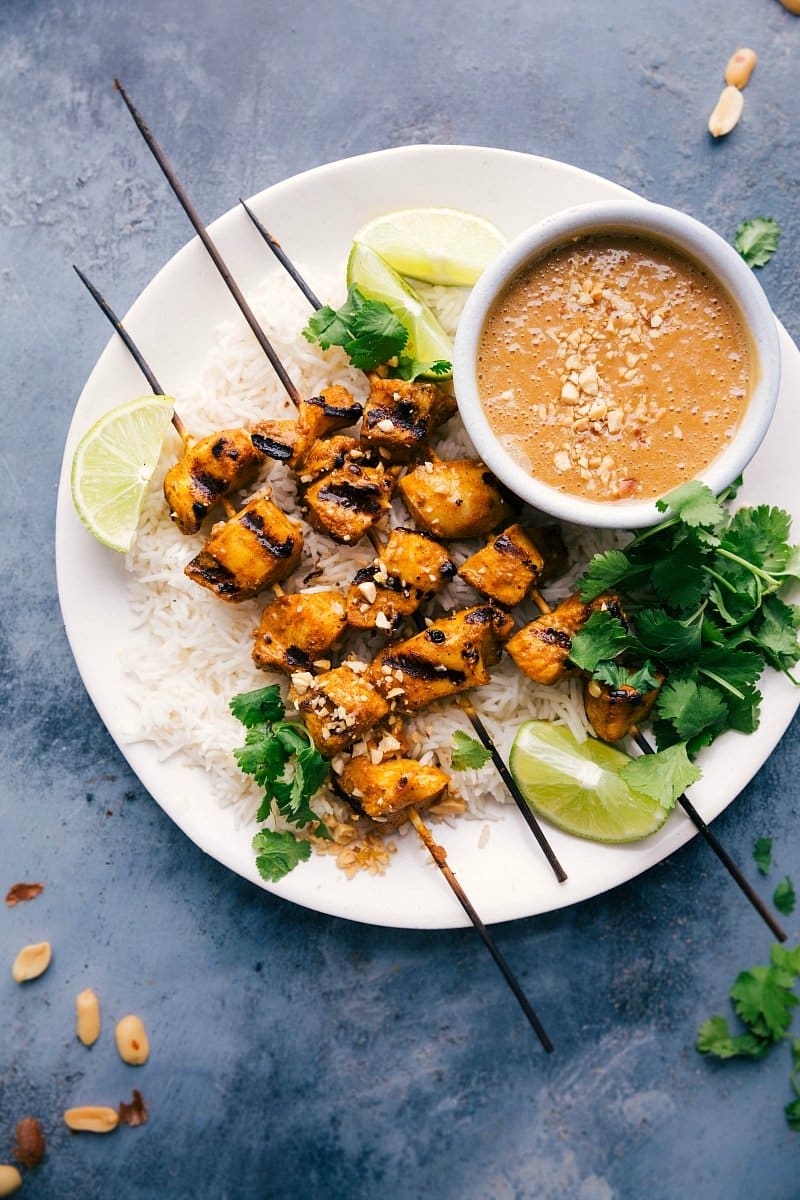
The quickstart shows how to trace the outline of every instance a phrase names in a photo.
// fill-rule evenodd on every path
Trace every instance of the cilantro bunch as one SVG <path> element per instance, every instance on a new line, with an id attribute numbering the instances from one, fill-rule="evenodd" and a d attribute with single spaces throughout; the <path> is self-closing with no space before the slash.
<path id="1" fill-rule="evenodd" d="M 393 369 L 395 376 L 410 381 L 422 375 L 449 375 L 452 365 L 449 361 L 424 362 L 402 354 L 409 337 L 409 332 L 390 307 L 381 301 L 367 300 L 355 285 L 351 285 L 345 302 L 337 311 L 326 305 L 316 312 L 302 331 L 304 337 L 311 343 L 317 342 L 324 351 L 333 346 L 342 346 L 355 367 L 369 372 L 386 363 L 397 362 Z"/>
<path id="2" fill-rule="evenodd" d="M 776 1045 L 787 1037 L 798 998 L 793 989 L 800 974 L 800 945 L 791 950 L 776 944 L 772 946 L 770 966 L 755 966 L 737 976 L 730 993 L 735 1010 L 745 1027 L 745 1032 L 731 1034 L 726 1017 L 712 1016 L 699 1027 L 696 1045 L 698 1052 L 724 1059 L 739 1057 L 760 1060 Z M 796 1038 L 791 1042 L 792 1064 L 790 1082 L 795 1098 L 784 1109 L 787 1123 L 792 1130 L 800 1132 L 800 1039 Z"/>
<path id="3" fill-rule="evenodd" d="M 273 816 L 273 805 L 284 819 L 300 829 L 314 824 L 313 835 L 326 839 L 331 835 L 309 803 L 329 775 L 329 763 L 319 754 L 305 726 L 284 720 L 284 707 L 277 684 L 234 696 L 229 704 L 232 714 L 246 727 L 245 744 L 233 752 L 240 769 L 264 789 L 264 796 L 257 813 L 258 822 L 267 822 Z M 311 849 L 308 840 L 299 839 L 290 831 L 282 832 L 262 828 L 253 838 L 253 848 L 257 851 L 256 864 L 262 877 L 273 883 L 281 879 L 300 862 L 310 858 Z"/>
<path id="4" fill-rule="evenodd" d="M 729 728 L 748 733 L 758 728 L 761 695 L 756 685 L 766 663 L 798 682 L 790 672 L 800 658 L 800 608 L 781 599 L 778 593 L 787 581 L 800 578 L 800 551 L 789 543 L 790 515 L 778 508 L 762 505 L 732 512 L 728 504 L 736 494 L 737 483 L 717 498 L 706 486 L 694 480 L 675 490 L 657 505 L 669 517 L 635 537 L 622 549 L 613 549 L 595 556 L 577 584 L 581 598 L 588 602 L 609 588 L 622 592 L 632 618 L 632 630 L 608 611 L 596 612 L 572 641 L 572 662 L 612 688 L 625 683 L 644 693 L 666 675 L 654 712 L 654 728 L 659 749 L 683 743 L 691 757 Z"/>

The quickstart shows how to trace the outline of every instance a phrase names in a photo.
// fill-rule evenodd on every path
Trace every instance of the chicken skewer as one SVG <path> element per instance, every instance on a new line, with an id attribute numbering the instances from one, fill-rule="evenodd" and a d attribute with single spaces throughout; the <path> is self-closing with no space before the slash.
<path id="1" fill-rule="evenodd" d="M 608 690 L 602 691 L 600 697 L 593 696 L 587 687 L 586 700 L 588 717 L 599 724 L 601 714 L 606 717 L 606 732 L 618 735 L 612 740 L 618 740 L 626 733 L 630 733 L 643 753 L 654 753 L 653 747 L 635 724 L 647 716 L 655 701 L 658 689 L 653 689 L 637 704 L 633 697 L 626 697 L 627 703 L 616 712 L 615 728 L 608 720 Z M 678 801 L 696 828 L 774 935 L 781 941 L 786 941 L 786 933 L 743 875 L 740 869 L 705 822 L 687 795 L 680 794 Z M 282 250 L 279 258 L 300 288 L 308 297 L 310 290 L 300 274 Z M 551 608 L 537 587 L 533 585 L 528 591 L 543 616 L 552 614 Z M 245 209 L 264 238 L 272 248 L 274 240 L 257 220 L 246 204 Z M 479 571 L 484 562 L 475 562 L 477 555 L 471 561 L 473 571 Z M 474 573 L 470 582 L 481 587 Z M 597 732 L 602 738 L 602 731 L 595 726 Z M 469 579 L 469 567 L 465 577 Z M 464 574 L 464 563 L 460 573 Z M 487 744 L 478 732 L 482 742 Z"/>
<path id="2" fill-rule="evenodd" d="M 681 794 L 677 800 L 698 831 L 736 883 L 755 910 L 780 942 L 786 941 L 788 935 L 744 876 L 741 870 L 709 827 L 686 794 Z M 566 640 L 566 651 L 563 642 L 559 648 L 565 661 L 568 656 L 570 636 L 568 630 L 576 633 L 592 611 L 592 605 L 584 605 L 576 595 L 553 610 L 539 590 L 534 588 L 533 598 L 543 617 L 561 618 L 556 621 Z M 629 733 L 644 754 L 656 753 L 651 744 L 637 727 L 637 722 L 647 715 L 655 700 L 658 688 L 642 697 L 643 705 L 630 704 L 623 720 L 614 731 L 617 740 Z M 519 656 L 512 646 L 509 651 L 524 672 Z M 514 636 L 519 640 L 526 633 L 524 629 Z M 563 611 L 569 604 L 571 612 L 565 617 Z M 590 702 L 587 706 L 587 714 L 592 721 Z M 525 629 L 530 630 L 538 622 L 533 622 Z M 602 733 L 595 727 L 602 738 Z"/>
<path id="3" fill-rule="evenodd" d="M 195 229 L 265 352 L 290 398 L 299 406 L 300 398 L 296 388 L 288 377 L 267 337 L 232 279 L 229 271 L 166 157 L 122 86 L 115 79 L 115 85 L 142 136 Z M 567 876 L 545 834 L 507 771 L 493 742 L 471 705 L 465 712 L 484 746 L 490 749 L 494 765 L 499 769 L 504 780 L 511 789 L 512 797 L 523 815 L 559 882 L 564 882 Z"/>
<path id="4" fill-rule="evenodd" d="M 414 806 L 410 805 L 407 810 L 408 817 L 423 843 L 431 854 L 434 862 L 492 956 L 524 1014 L 546 1052 L 550 1053 L 554 1050 L 553 1044 L 510 967 L 483 923 L 446 861 L 445 851 L 436 842 Z M 114 81 L 148 144 L 156 156 L 174 190 L 182 194 L 182 189 L 154 143 L 152 137 L 120 85 Z M 288 376 L 270 346 L 267 353 L 264 343 L 269 344 L 259 325 L 256 335 L 285 387 Z M 187 201 L 184 207 L 190 217 L 202 229 L 202 223 Z M 211 256 L 221 270 L 228 271 L 215 249 Z M 211 253 L 211 241 L 206 232 L 202 240 Z M 236 287 L 228 286 L 236 300 L 241 295 Z M 141 365 L 145 361 L 137 350 L 134 360 Z M 300 398 L 290 381 L 289 396 L 297 395 L 298 403 Z M 124 339 L 127 347 L 131 350 L 132 340 L 128 336 Z M 149 369 L 145 377 L 155 382 L 155 377 Z M 115 317 L 113 323 L 119 334 L 121 327 Z M 101 306 L 110 320 L 110 308 Z"/>

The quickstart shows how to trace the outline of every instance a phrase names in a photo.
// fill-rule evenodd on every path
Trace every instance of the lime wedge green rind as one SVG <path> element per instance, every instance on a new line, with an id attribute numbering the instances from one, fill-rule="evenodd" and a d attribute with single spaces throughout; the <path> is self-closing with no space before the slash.
<path id="1" fill-rule="evenodd" d="M 74 506 L 81 520 L 92 535 L 109 548 L 125 553 L 131 549 L 148 484 L 157 466 L 164 440 L 171 422 L 174 406 L 171 398 L 160 396 L 146 396 L 114 408 L 102 416 L 84 435 L 74 454 L 71 473 L 71 489 Z"/>
<path id="2" fill-rule="evenodd" d="M 347 284 L 356 286 L 365 298 L 385 303 L 409 331 L 409 338 L 402 354 L 424 362 L 445 361 L 452 362 L 454 344 L 431 310 L 394 269 L 369 247 L 355 242 L 348 259 L 347 268 Z M 443 379 L 451 377 L 449 373 L 436 378 Z"/>
<path id="3" fill-rule="evenodd" d="M 398 274 L 433 284 L 456 286 L 472 286 L 484 270 L 505 246 L 506 240 L 498 228 L 490 221 L 474 214 L 444 207 L 432 207 L 398 210 L 382 214 L 366 224 L 355 235 L 355 241 L 367 245 L 384 259 Z"/>
<path id="4" fill-rule="evenodd" d="M 592 738 L 580 743 L 567 728 L 547 721 L 524 722 L 517 733 L 509 759 L 510 770 L 526 800 L 536 813 L 567 833 L 587 839 L 607 843 L 633 842 L 651 836 L 663 825 L 669 814 L 657 801 L 630 788 L 618 773 L 630 758 L 620 751 Z"/>

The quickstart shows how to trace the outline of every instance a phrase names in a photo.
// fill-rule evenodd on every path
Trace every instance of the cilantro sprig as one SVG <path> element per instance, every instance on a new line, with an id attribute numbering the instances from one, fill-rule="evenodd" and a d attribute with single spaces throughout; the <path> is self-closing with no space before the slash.
<path id="1" fill-rule="evenodd" d="M 331 835 L 309 803 L 329 775 L 329 763 L 318 753 L 309 733 L 302 725 L 284 720 L 284 707 L 278 685 L 269 686 L 236 696 L 228 703 L 232 713 L 246 727 L 245 744 L 234 751 L 234 757 L 243 773 L 250 775 L 265 792 L 256 816 L 259 822 L 267 822 L 273 817 L 273 805 L 286 821 L 300 829 L 313 825 L 314 836 L 325 838 Z M 310 857 L 310 846 L 306 840 L 298 839 L 292 832 L 261 829 L 253 838 L 253 848 L 257 851 L 256 864 L 263 878 L 276 883 L 299 863 Z"/>
<path id="2" fill-rule="evenodd" d="M 738 482 L 718 497 L 699 481 L 690 481 L 657 503 L 666 519 L 632 539 L 623 549 L 610 549 L 594 557 L 577 583 L 581 598 L 588 602 L 609 589 L 622 592 L 632 620 L 628 628 L 608 612 L 595 613 L 573 640 L 570 656 L 576 665 L 611 687 L 626 683 L 643 693 L 659 668 L 668 675 L 653 712 L 659 749 L 683 743 L 691 757 L 729 728 L 751 733 L 759 724 L 761 696 L 757 684 L 766 663 L 789 675 L 799 660 L 800 607 L 785 602 L 778 593 L 788 580 L 800 578 L 800 551 L 790 543 L 790 517 L 784 510 L 766 505 L 730 510 Z"/>
<path id="3" fill-rule="evenodd" d="M 301 333 L 310 343 L 317 342 L 324 351 L 335 345 L 343 347 L 354 366 L 365 371 L 370 371 L 392 361 L 394 375 L 410 382 L 421 376 L 449 376 L 453 365 L 447 360 L 423 361 L 402 354 L 409 339 L 409 332 L 390 307 L 383 302 L 365 298 L 356 285 L 350 285 L 345 303 L 336 310 L 326 304 L 312 316 Z"/>
<path id="4" fill-rule="evenodd" d="M 762 267 L 769 261 L 778 248 L 780 237 L 780 228 L 774 218 L 757 217 L 744 220 L 739 226 L 734 237 L 734 247 L 750 267 Z"/>
<path id="5" fill-rule="evenodd" d="M 462 731 L 455 730 L 452 737 L 451 768 L 456 771 L 461 771 L 471 769 L 480 769 L 491 757 L 490 751 L 484 748 L 479 742 Z"/>
<path id="6" fill-rule="evenodd" d="M 737 976 L 730 993 L 735 1011 L 744 1026 L 744 1032 L 731 1033 L 726 1017 L 716 1015 L 703 1022 L 698 1031 L 696 1047 L 700 1053 L 723 1059 L 738 1057 L 761 1059 L 776 1045 L 788 1037 L 795 1009 L 800 1002 L 794 990 L 800 971 L 800 945 L 790 949 L 776 944 L 772 947 L 770 964 L 751 967 Z M 794 1038 L 791 1043 L 792 1065 L 789 1083 L 796 1098 L 783 1109 L 789 1129 L 800 1132 L 800 1039 Z"/>

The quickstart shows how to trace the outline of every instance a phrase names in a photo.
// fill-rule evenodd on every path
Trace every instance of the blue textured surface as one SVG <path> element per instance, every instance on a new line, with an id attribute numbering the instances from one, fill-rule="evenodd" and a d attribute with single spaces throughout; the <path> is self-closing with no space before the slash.
<path id="1" fill-rule="evenodd" d="M 188 228 L 109 85 L 114 73 L 125 79 L 207 219 L 274 181 L 329 159 L 417 141 L 494 144 L 571 161 L 701 217 L 728 238 L 745 215 L 773 214 L 784 229 L 781 251 L 760 276 L 775 309 L 796 339 L 800 334 L 797 179 L 800 166 L 800 22 L 773 0 L 637 3 L 630 0 L 428 3 L 177 0 L 4 0 L 0 9 L 0 285 L 3 316 L 3 536 L 0 543 L 1 804 L 0 891 L 18 879 L 43 879 L 47 890 L 36 902 L 0 912 L 0 967 L 26 940 L 50 939 L 55 962 L 43 979 L 20 990 L 0 969 L 0 1161 L 7 1161 L 18 1117 L 40 1115 L 49 1138 L 48 1158 L 25 1182 L 24 1196 L 100 1198 L 285 1197 L 655 1200 L 796 1200 L 800 1193 L 800 1135 L 788 1132 L 781 1109 L 790 1098 L 786 1047 L 759 1064 L 708 1064 L 692 1048 L 699 1020 L 721 1010 L 736 972 L 767 957 L 770 937 L 702 844 L 694 843 L 641 879 L 573 910 L 496 928 L 496 936 L 528 988 L 558 1047 L 545 1057 L 472 932 L 415 933 L 356 926 L 294 908 L 233 877 L 193 847 L 145 794 L 105 732 L 79 680 L 61 627 L 53 571 L 53 513 L 62 444 L 75 399 L 108 334 L 68 269 L 74 259 L 107 285 L 121 312 L 188 236 Z M 800 750 L 797 721 L 775 755 L 714 828 L 755 881 L 751 844 L 760 833 L 775 837 L 777 866 L 763 893 L 785 872 L 800 874 L 797 784 Z M 125 1097 L 140 1086 L 152 1110 L 148 1125 L 106 1138 L 71 1138 L 59 1117 L 67 1104 Z M 760 54 L 740 129 L 713 145 L 704 130 L 730 52 L 744 43 Z M 140 1071 L 122 1065 L 113 1047 L 111 1021 L 132 1008 L 151 1030 L 152 1060 Z M 106 1034 L 89 1053 L 73 1038 L 73 995 L 90 982 L 102 997 Z"/>

